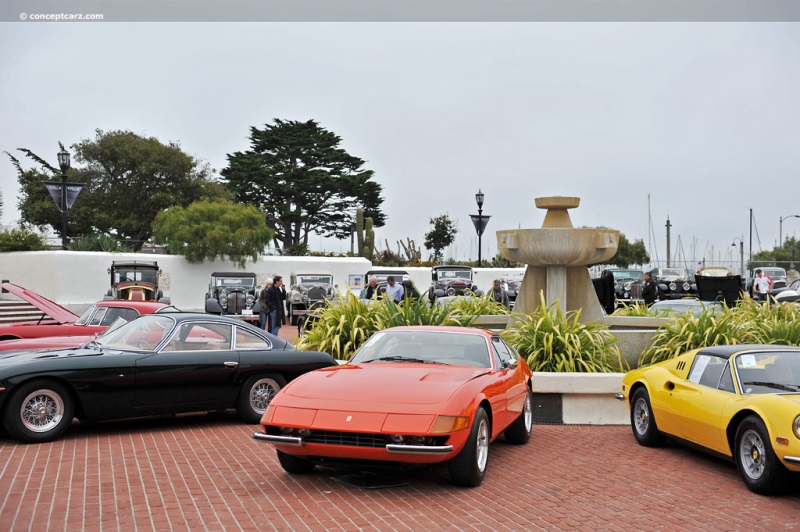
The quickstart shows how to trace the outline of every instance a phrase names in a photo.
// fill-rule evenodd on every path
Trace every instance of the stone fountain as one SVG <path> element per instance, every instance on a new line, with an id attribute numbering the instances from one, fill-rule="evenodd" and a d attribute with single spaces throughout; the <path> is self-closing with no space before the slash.
<path id="1" fill-rule="evenodd" d="M 616 254 L 620 231 L 609 229 L 574 228 L 567 210 L 579 207 L 580 198 L 556 196 L 535 198 L 536 207 L 547 211 L 541 229 L 514 229 L 497 231 L 498 246 L 501 257 L 528 265 L 515 304 L 515 311 L 530 315 L 540 304 L 540 291 L 544 292 L 546 303 L 548 307 L 559 300 L 562 311 L 582 309 L 580 320 L 584 322 L 602 319 L 604 315 L 588 271 L 588 266 L 608 260 Z"/>

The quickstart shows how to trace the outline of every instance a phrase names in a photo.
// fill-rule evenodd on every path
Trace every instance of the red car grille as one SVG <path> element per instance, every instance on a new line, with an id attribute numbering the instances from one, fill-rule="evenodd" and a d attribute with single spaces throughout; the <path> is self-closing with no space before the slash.
<path id="1" fill-rule="evenodd" d="M 383 435 L 376 434 L 326 431 L 314 431 L 313 434 L 307 437 L 303 437 L 303 441 L 309 443 L 344 446 L 382 448 L 386 446 L 387 441 Z"/>

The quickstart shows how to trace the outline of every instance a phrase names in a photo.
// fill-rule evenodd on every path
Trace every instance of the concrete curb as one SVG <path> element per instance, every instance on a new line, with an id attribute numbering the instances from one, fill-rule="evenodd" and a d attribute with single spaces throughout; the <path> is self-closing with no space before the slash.
<path id="1" fill-rule="evenodd" d="M 603 425 L 629 425 L 630 419 L 627 404 L 615 398 L 615 394 L 621 391 L 623 373 L 565 373 L 533 372 L 534 421 L 544 423 Z"/>

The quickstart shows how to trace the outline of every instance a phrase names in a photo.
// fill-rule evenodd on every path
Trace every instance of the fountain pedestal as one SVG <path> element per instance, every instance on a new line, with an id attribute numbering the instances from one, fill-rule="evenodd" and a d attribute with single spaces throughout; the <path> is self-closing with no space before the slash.
<path id="1" fill-rule="evenodd" d="M 517 229 L 497 231 L 499 254 L 506 259 L 528 265 L 515 304 L 515 311 L 530 315 L 540 304 L 539 293 L 543 292 L 548 306 L 559 300 L 562 311 L 582 309 L 580 320 L 585 322 L 602 319 L 603 313 L 587 269 L 589 265 L 606 261 L 616 254 L 619 238 L 619 230 L 573 228 L 568 211 L 579 206 L 580 198 L 555 196 L 535 199 L 536 207 L 548 210 L 541 229 Z"/>

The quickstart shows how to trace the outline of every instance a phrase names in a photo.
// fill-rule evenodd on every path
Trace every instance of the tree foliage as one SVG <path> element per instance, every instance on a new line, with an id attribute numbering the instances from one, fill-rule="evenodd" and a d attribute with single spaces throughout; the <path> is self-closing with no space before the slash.
<path id="1" fill-rule="evenodd" d="M 617 252 L 615 256 L 601 264 L 613 265 L 622 268 L 626 268 L 635 265 L 641 265 L 650 263 L 650 258 L 642 239 L 637 239 L 632 243 L 626 238 L 624 234 L 620 233 Z"/>
<path id="2" fill-rule="evenodd" d="M 84 183 L 84 188 L 68 214 L 68 235 L 99 233 L 111 236 L 138 250 L 153 235 L 153 221 L 159 212 L 173 206 L 185 206 L 204 197 L 222 197 L 225 191 L 209 179 L 211 170 L 183 152 L 176 143 L 163 144 L 158 139 L 120 130 L 107 132 L 97 129 L 93 139 L 85 139 L 71 146 L 75 153 L 73 168 L 68 169 L 68 181 Z M 18 171 L 18 180 L 21 187 L 19 205 L 22 220 L 38 226 L 50 226 L 61 234 L 61 214 L 43 184 L 47 180 L 61 181 L 61 172 L 42 158 L 26 149 L 19 148 L 26 157 L 37 164 L 39 168 L 23 169 L 18 159 L 8 154 Z"/>
<path id="3" fill-rule="evenodd" d="M 221 172 L 228 189 L 232 191 L 236 201 L 258 207 L 266 216 L 267 224 L 275 233 L 275 238 L 286 249 L 299 245 L 307 247 L 310 232 L 328 237 L 349 238 L 354 225 L 356 208 L 363 207 L 365 217 L 371 217 L 375 226 L 383 226 L 386 218 L 379 208 L 383 201 L 380 184 L 372 181 L 373 171 L 363 169 L 364 160 L 350 155 L 339 146 L 342 138 L 323 128 L 314 120 L 304 122 L 275 119 L 273 124 L 266 124 L 262 130 L 251 126 L 250 133 L 251 148 L 245 152 L 237 152 L 228 155 L 229 166 Z"/>
<path id="4" fill-rule="evenodd" d="M 430 223 L 433 227 L 425 236 L 424 244 L 426 249 L 432 249 L 434 252 L 434 261 L 441 261 L 443 250 L 454 242 L 458 230 L 455 222 L 450 218 L 448 214 L 444 214 L 430 219 Z"/>
<path id="5" fill-rule="evenodd" d="M 17 227 L 4 230 L 0 230 L 0 252 L 23 251 L 37 251 L 50 249 L 45 243 L 41 235 L 30 228 L 26 227 Z"/>
<path id="6" fill-rule="evenodd" d="M 787 237 L 784 241 L 782 246 L 775 247 L 771 250 L 767 250 L 761 251 L 753 255 L 752 260 L 748 265 L 748 269 L 767 263 L 793 263 L 800 260 L 800 241 L 794 237 Z"/>
<path id="7" fill-rule="evenodd" d="M 173 207 L 157 215 L 154 224 L 156 242 L 166 244 L 170 252 L 183 254 L 190 263 L 200 263 L 207 259 L 226 258 L 244 267 L 248 258 L 255 262 L 272 238 L 273 233 L 266 225 L 263 215 L 256 207 L 237 204 L 223 200 L 203 200 L 194 203 L 185 208 L 179 206 Z"/>

